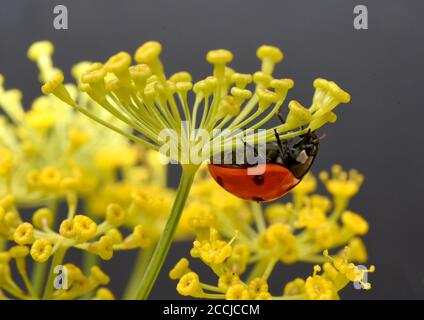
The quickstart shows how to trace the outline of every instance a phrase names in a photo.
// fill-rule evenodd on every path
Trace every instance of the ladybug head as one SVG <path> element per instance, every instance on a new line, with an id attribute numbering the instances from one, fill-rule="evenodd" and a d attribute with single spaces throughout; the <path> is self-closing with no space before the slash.
<path id="1" fill-rule="evenodd" d="M 297 138 L 292 139 L 288 141 L 281 142 L 278 134 L 276 132 L 277 141 L 279 148 L 281 160 L 283 165 L 287 168 L 300 180 L 309 170 L 318 152 L 320 139 L 315 132 L 308 131 L 306 134 L 302 135 Z"/>

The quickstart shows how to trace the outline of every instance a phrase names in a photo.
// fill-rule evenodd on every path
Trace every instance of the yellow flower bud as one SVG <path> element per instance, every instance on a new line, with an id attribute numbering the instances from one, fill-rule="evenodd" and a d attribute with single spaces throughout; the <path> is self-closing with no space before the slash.
<path id="1" fill-rule="evenodd" d="M 272 80 L 272 76 L 260 71 L 254 73 L 253 78 L 254 83 L 255 83 L 260 87 L 265 87 L 263 88 L 269 87 L 270 84 Z"/>
<path id="2" fill-rule="evenodd" d="M 14 211 L 9 211 L 8 213 L 7 211 L 4 217 L 4 223 L 7 227 L 12 228 L 16 228 L 22 223 L 21 218 L 18 212 Z"/>
<path id="3" fill-rule="evenodd" d="M 151 63 L 158 58 L 162 50 L 162 48 L 161 44 L 155 41 L 148 41 L 138 48 L 135 53 L 134 58 L 138 63 L 142 63 L 149 64 Z"/>
<path id="4" fill-rule="evenodd" d="M 11 151 L 7 149 L 3 148 L 0 148 L 0 176 L 4 176 L 8 175 L 11 171 L 13 166 L 13 156 Z"/>
<path id="5" fill-rule="evenodd" d="M 259 88 L 256 93 L 259 99 L 259 110 L 263 111 L 267 109 L 270 105 L 278 101 L 278 96 L 276 93 L 264 88 Z"/>
<path id="6" fill-rule="evenodd" d="M 333 123 L 337 121 L 337 115 L 335 114 L 336 113 L 330 112 L 317 117 L 313 117 L 308 127 L 311 131 L 315 131 L 326 124 L 327 123 Z"/>
<path id="7" fill-rule="evenodd" d="M 48 260 L 52 253 L 52 245 L 49 239 L 39 239 L 34 242 L 31 248 L 30 253 L 33 259 L 38 262 L 44 262 Z"/>
<path id="8" fill-rule="evenodd" d="M 1 199 L 0 200 L 0 206 L 4 208 L 3 209 L 7 211 L 15 208 L 16 198 L 14 195 L 10 194 L 7 195 Z"/>
<path id="9" fill-rule="evenodd" d="M 106 210 L 106 221 L 110 224 L 114 226 L 119 226 L 126 222 L 127 217 L 127 213 L 125 211 L 120 205 L 114 203 L 110 204 L 109 204 Z"/>
<path id="10" fill-rule="evenodd" d="M 172 75 L 169 79 L 171 81 L 175 83 L 182 82 L 192 82 L 192 77 L 190 73 L 183 71 L 184 72 L 179 72 Z"/>
<path id="11" fill-rule="evenodd" d="M 81 76 L 81 80 L 83 83 L 92 84 L 97 83 L 103 81 L 106 75 L 106 71 L 104 65 L 100 63 L 96 62 L 91 65 L 85 73 Z"/>
<path id="12" fill-rule="evenodd" d="M 152 74 L 150 67 L 146 64 L 140 64 L 133 66 L 129 67 L 130 76 L 136 84 L 138 84 L 142 83 L 143 85 Z"/>
<path id="13" fill-rule="evenodd" d="M 242 284 L 236 284 L 229 287 L 224 297 L 228 300 L 249 300 L 252 298 L 249 292 L 248 288 L 247 288 Z"/>
<path id="14" fill-rule="evenodd" d="M 251 296 L 255 297 L 260 294 L 263 293 L 268 292 L 268 285 L 266 280 L 260 277 L 258 277 L 251 280 L 248 285 L 248 289 L 251 295 Z"/>
<path id="15" fill-rule="evenodd" d="M 253 79 L 251 74 L 249 74 L 233 73 L 231 77 L 232 82 L 234 82 L 237 88 L 242 89 L 244 89 L 248 84 L 252 82 Z"/>
<path id="16" fill-rule="evenodd" d="M 98 241 L 90 245 L 89 250 L 89 251 L 94 253 L 101 257 L 104 260 L 110 260 L 113 256 L 113 241 L 107 236 L 102 236 Z"/>
<path id="17" fill-rule="evenodd" d="M 176 90 L 179 92 L 185 93 L 192 89 L 193 86 L 191 82 L 179 82 L 175 84 Z"/>
<path id="18" fill-rule="evenodd" d="M 202 291 L 200 284 L 199 278 L 197 274 L 193 272 L 189 272 L 182 276 L 179 281 L 177 286 L 177 290 L 181 295 L 186 296 L 191 296 L 196 297 L 201 295 Z"/>
<path id="19" fill-rule="evenodd" d="M 110 278 L 97 266 L 93 266 L 90 270 L 90 276 L 95 282 L 100 284 L 102 285 L 106 285 L 110 282 Z"/>
<path id="20" fill-rule="evenodd" d="M 287 283 L 284 288 L 284 295 L 287 296 L 294 296 L 299 295 L 304 293 L 305 289 L 305 280 L 300 278 L 296 278 L 296 279 Z"/>
<path id="21" fill-rule="evenodd" d="M 106 232 L 106 236 L 111 240 L 112 244 L 117 244 L 122 243 L 123 239 L 123 237 L 121 233 L 118 229 L 114 228 L 112 229 L 111 229 Z"/>
<path id="22" fill-rule="evenodd" d="M 40 183 L 45 187 L 53 191 L 59 191 L 60 183 L 62 179 L 62 175 L 61 175 L 60 171 L 52 167 L 47 167 L 41 171 L 40 176 Z"/>
<path id="23" fill-rule="evenodd" d="M 206 58 L 207 61 L 212 64 L 226 64 L 232 61 L 233 59 L 233 55 L 229 50 L 223 49 L 219 49 L 215 50 L 212 50 L 207 53 Z"/>
<path id="24" fill-rule="evenodd" d="M 169 273 L 169 277 L 173 280 L 175 280 L 179 279 L 185 274 L 189 272 L 190 272 L 189 265 L 189 261 L 185 258 L 183 258 L 178 261 L 178 262 L 174 267 Z"/>
<path id="25" fill-rule="evenodd" d="M 342 215 L 341 219 L 345 227 L 355 234 L 359 235 L 363 235 L 367 233 L 369 228 L 367 221 L 364 219 L 358 214 L 351 211 L 345 211 Z"/>
<path id="26" fill-rule="evenodd" d="M 290 111 L 286 119 L 286 125 L 289 127 L 286 129 L 290 130 L 304 125 L 310 123 L 312 119 L 312 115 L 308 109 L 304 107 L 298 102 L 294 100 L 293 100 L 289 102 L 288 106 Z"/>
<path id="27" fill-rule="evenodd" d="M 76 215 L 74 218 L 74 223 L 73 228 L 75 229 L 76 239 L 80 242 L 84 242 L 91 238 L 95 236 L 97 231 L 97 226 L 95 222 L 93 220 L 86 216 L 82 215 Z"/>
<path id="28" fill-rule="evenodd" d="M 34 242 L 35 241 L 34 234 L 34 229 L 33 227 L 30 223 L 26 222 L 21 224 L 20 224 L 15 231 L 13 237 L 15 242 L 20 245 L 30 244 Z"/>
<path id="29" fill-rule="evenodd" d="M 60 226 L 59 231 L 59 232 L 63 237 L 68 238 L 74 238 L 76 234 L 76 231 L 74 227 L 74 220 L 72 219 L 65 219 L 67 220 L 63 220 Z"/>
<path id="30" fill-rule="evenodd" d="M 73 77 L 78 81 L 76 82 L 80 82 L 81 80 L 82 75 L 87 72 L 92 64 L 92 62 L 84 61 L 83 61 L 74 65 L 71 69 L 71 73 Z"/>
<path id="31" fill-rule="evenodd" d="M 10 256 L 13 258 L 17 259 L 26 257 L 29 253 L 29 251 L 28 247 L 20 245 L 18 246 L 13 246 L 13 247 L 9 249 Z"/>
<path id="32" fill-rule="evenodd" d="M 64 77 L 62 72 L 56 72 L 42 87 L 42 92 L 47 95 L 52 93 L 56 90 L 61 86 L 63 86 Z"/>
<path id="33" fill-rule="evenodd" d="M 0 252 L 0 264 L 7 263 L 9 263 L 12 258 L 11 253 L 7 251 L 2 251 L 4 252 Z"/>
<path id="34" fill-rule="evenodd" d="M 283 58 L 284 57 L 283 52 L 278 48 L 273 46 L 265 45 L 261 45 L 257 50 L 257 56 L 260 60 L 269 59 L 273 62 L 276 63 L 280 62 Z"/>
<path id="35" fill-rule="evenodd" d="M 113 294 L 109 289 L 105 288 L 101 288 L 97 290 L 96 293 L 95 297 L 92 299 L 97 300 L 115 300 L 115 296 Z"/>
<path id="36" fill-rule="evenodd" d="M 33 43 L 28 50 L 27 55 L 29 59 L 33 61 L 37 61 L 39 59 L 44 56 L 50 56 L 54 53 L 54 48 L 53 44 L 49 41 L 39 41 Z"/>
<path id="37" fill-rule="evenodd" d="M 128 70 L 128 68 L 131 64 L 131 57 L 129 53 L 122 51 L 118 53 L 109 58 L 110 59 L 106 62 L 105 67 L 106 71 L 113 73 L 121 73 Z"/>
<path id="38" fill-rule="evenodd" d="M 46 208 L 41 208 L 37 210 L 36 210 L 32 217 L 32 221 L 35 226 L 40 229 L 44 229 L 48 227 L 51 227 L 53 222 L 53 213 L 50 209 Z"/>

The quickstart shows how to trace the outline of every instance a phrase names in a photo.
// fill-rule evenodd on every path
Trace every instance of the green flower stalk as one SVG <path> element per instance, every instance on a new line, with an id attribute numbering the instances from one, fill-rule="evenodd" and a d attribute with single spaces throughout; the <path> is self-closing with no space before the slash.
<path id="1" fill-rule="evenodd" d="M 147 299 L 166 257 L 195 175 L 202 162 L 209 160 L 212 155 L 244 146 L 245 141 L 254 144 L 276 141 L 276 131 L 282 139 L 289 139 L 317 129 L 329 122 L 334 122 L 337 118 L 333 111 L 338 104 L 349 102 L 350 96 L 333 82 L 318 78 L 314 83 L 315 91 L 311 105 L 308 109 L 295 100 L 290 102 L 285 122 L 275 127 L 258 131 L 280 110 L 293 83 L 292 79 L 279 79 L 272 76 L 276 64 L 283 60 L 283 53 L 277 47 L 261 46 L 256 52 L 262 63 L 261 70 L 252 74 L 238 73 L 227 66 L 234 58 L 230 51 L 221 49 L 208 52 L 206 58 L 213 66 L 213 74 L 193 84 L 191 75 L 187 72 L 179 72 L 167 78 L 160 57 L 162 47 L 158 42 L 150 41 L 138 48 L 133 56 L 137 65 L 132 65 L 131 54 L 122 51 L 111 57 L 103 64 L 98 62 L 85 65 L 78 83 L 79 92 L 85 93 L 94 103 L 82 104 L 63 86 L 64 76 L 59 70 L 53 73 L 49 67 L 49 79 L 42 88 L 43 94 L 52 94 L 64 102 L 93 120 L 146 147 L 161 152 L 168 160 L 180 163 L 183 171 L 173 206 L 163 233 L 157 244 L 144 276 L 138 286 L 137 295 L 130 298 Z M 47 45 L 40 45 L 33 50 L 31 55 L 42 71 L 52 51 Z M 193 94 L 194 102 L 190 108 L 189 103 Z M 47 72 L 40 78 L 47 79 Z"/>

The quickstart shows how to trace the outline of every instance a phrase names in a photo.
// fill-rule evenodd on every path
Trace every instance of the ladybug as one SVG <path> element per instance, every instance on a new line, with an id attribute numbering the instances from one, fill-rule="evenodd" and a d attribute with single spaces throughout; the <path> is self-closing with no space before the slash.
<path id="1" fill-rule="evenodd" d="M 231 160 L 218 163 L 212 162 L 208 164 L 208 170 L 215 181 L 224 189 L 234 195 L 242 199 L 263 202 L 271 201 L 280 198 L 286 194 L 299 183 L 312 166 L 318 151 L 319 143 L 319 139 L 314 132 L 310 132 L 297 138 L 286 141 L 282 143 L 277 132 L 275 131 L 277 142 L 266 143 L 266 161 L 262 161 L 258 164 L 251 165 L 247 164 L 236 164 L 235 150 L 220 155 L 220 160 L 231 157 Z M 255 151 L 257 155 L 255 147 L 251 146 Z M 247 146 L 245 142 L 245 150 Z"/>

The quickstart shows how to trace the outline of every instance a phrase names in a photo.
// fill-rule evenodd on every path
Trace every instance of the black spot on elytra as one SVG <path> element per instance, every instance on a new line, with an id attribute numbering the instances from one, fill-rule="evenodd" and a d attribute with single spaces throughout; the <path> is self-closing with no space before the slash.
<path id="1" fill-rule="evenodd" d="M 260 202 L 264 201 L 264 199 L 260 197 L 255 197 L 251 200 L 255 201 Z"/>
<path id="2" fill-rule="evenodd" d="M 264 177 L 261 175 L 257 175 L 253 177 L 253 182 L 257 185 L 262 185 L 264 182 Z"/>
<path id="3" fill-rule="evenodd" d="M 217 182 L 222 188 L 224 185 L 224 183 L 222 178 L 218 176 L 217 177 Z"/>

